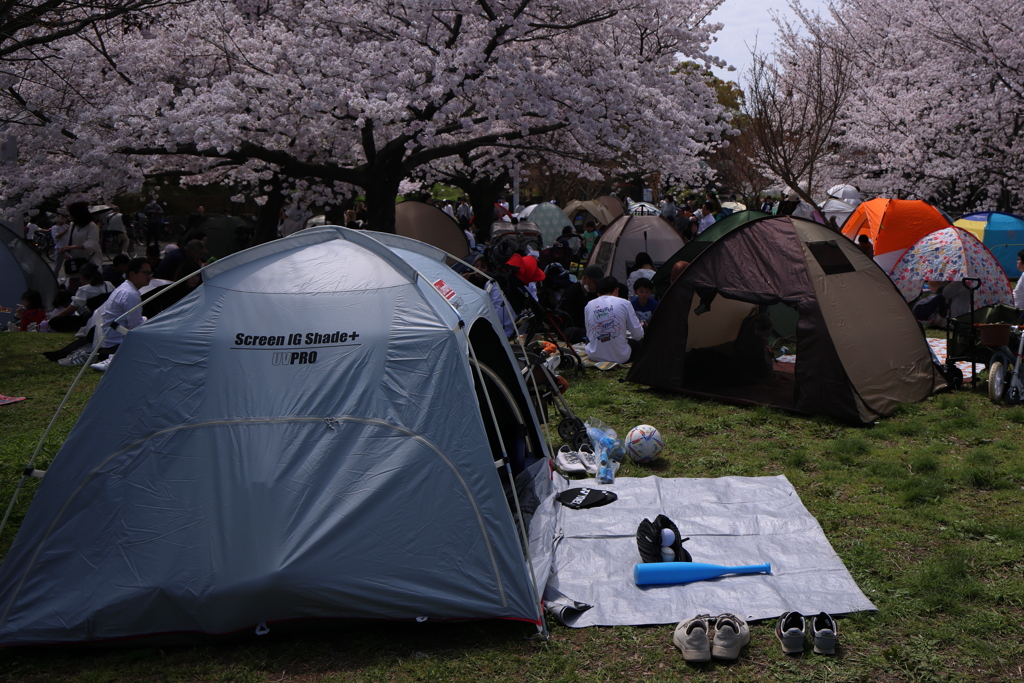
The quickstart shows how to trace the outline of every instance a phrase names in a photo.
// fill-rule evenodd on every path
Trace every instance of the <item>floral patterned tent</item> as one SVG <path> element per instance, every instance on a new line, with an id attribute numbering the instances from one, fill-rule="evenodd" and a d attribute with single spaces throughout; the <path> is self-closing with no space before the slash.
<path id="1" fill-rule="evenodd" d="M 1005 273 L 992 253 L 971 233 L 961 228 L 952 226 L 931 233 L 923 237 L 905 252 L 890 271 L 889 275 L 908 303 L 921 294 L 924 283 L 930 281 L 957 281 L 966 277 L 981 279 L 981 286 L 975 293 L 975 308 L 1000 303 L 1013 305 L 1012 291 Z"/>

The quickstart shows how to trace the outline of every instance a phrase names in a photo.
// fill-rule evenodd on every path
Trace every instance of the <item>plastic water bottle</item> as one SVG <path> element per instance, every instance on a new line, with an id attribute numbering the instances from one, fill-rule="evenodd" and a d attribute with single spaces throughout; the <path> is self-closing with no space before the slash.
<path id="1" fill-rule="evenodd" d="M 621 462 L 625 456 L 625 450 L 620 440 L 615 440 L 612 446 L 609 450 L 609 456 L 611 460 L 617 463 Z"/>
<path id="2" fill-rule="evenodd" d="M 607 433 L 599 429 L 592 427 L 587 429 L 588 435 L 597 448 L 607 450 L 611 450 L 615 444 L 615 440 L 610 437 Z"/>
<path id="3" fill-rule="evenodd" d="M 600 465 L 596 479 L 599 484 L 606 485 L 614 483 L 615 473 L 619 464 L 610 458 L 608 450 L 602 449 L 600 460 Z"/>

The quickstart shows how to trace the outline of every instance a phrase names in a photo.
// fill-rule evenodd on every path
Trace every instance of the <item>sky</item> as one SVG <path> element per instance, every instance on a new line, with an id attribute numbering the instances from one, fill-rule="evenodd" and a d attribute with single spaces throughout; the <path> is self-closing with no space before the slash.
<path id="1" fill-rule="evenodd" d="M 785 0 L 725 0 L 722 6 L 708 17 L 711 23 L 723 22 L 724 28 L 716 34 L 718 41 L 711 46 L 710 53 L 725 60 L 737 70 L 730 72 L 724 69 L 713 69 L 718 78 L 743 83 L 743 74 L 750 65 L 750 50 L 756 44 L 758 51 L 771 51 L 775 38 L 776 28 L 769 12 L 774 11 L 789 17 L 794 16 Z M 827 0 L 803 0 L 802 5 L 809 10 L 817 10 L 823 13 L 827 11 Z"/>

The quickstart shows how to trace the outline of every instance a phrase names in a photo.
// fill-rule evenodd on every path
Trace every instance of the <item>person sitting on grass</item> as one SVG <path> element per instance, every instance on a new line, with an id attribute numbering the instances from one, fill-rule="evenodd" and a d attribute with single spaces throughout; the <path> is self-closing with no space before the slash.
<path id="1" fill-rule="evenodd" d="M 41 295 L 37 290 L 30 289 L 21 294 L 21 304 L 14 313 L 15 316 L 18 320 L 18 330 L 24 332 L 29 331 L 29 326 L 33 325 L 37 326 L 41 323 L 46 320 L 46 312 L 43 306 Z"/>
<path id="2" fill-rule="evenodd" d="M 104 280 L 99 268 L 91 263 L 86 263 L 81 269 L 79 274 L 83 283 L 75 292 L 70 304 L 65 309 L 51 317 L 49 323 L 50 329 L 56 332 L 74 332 L 85 326 L 93 312 L 104 302 L 97 298 L 114 291 L 115 287 L 110 283 Z"/>
<path id="3" fill-rule="evenodd" d="M 646 328 L 650 321 L 654 311 L 658 305 L 658 301 L 652 296 L 654 289 L 653 282 L 647 278 L 639 278 L 634 283 L 633 288 L 635 295 L 630 301 L 637 316 L 642 326 Z"/>
<path id="4" fill-rule="evenodd" d="M 103 279 L 110 283 L 115 288 L 124 282 L 124 274 L 131 257 L 124 253 L 118 253 L 113 258 L 111 263 L 104 266 L 102 273 Z"/>
<path id="5" fill-rule="evenodd" d="M 634 289 L 636 281 L 642 278 L 652 280 L 655 276 L 656 272 L 653 267 L 653 262 L 651 256 L 645 252 L 637 252 L 634 262 L 633 270 L 628 277 L 627 282 L 628 297 L 632 298 L 635 294 Z"/>
<path id="6" fill-rule="evenodd" d="M 621 286 L 614 277 L 605 277 L 599 281 L 597 288 L 598 297 L 586 305 L 585 312 L 586 329 L 588 341 L 586 351 L 590 360 L 598 362 L 606 361 L 620 363 L 631 362 L 641 347 L 644 331 L 631 304 L 619 296 Z M 626 337 L 627 330 L 631 338 Z"/>
<path id="7" fill-rule="evenodd" d="M 102 314 L 103 324 L 106 329 L 106 334 L 97 357 L 100 362 L 115 353 L 124 337 L 124 333 L 120 329 L 110 327 L 111 322 L 118 321 L 120 327 L 131 330 L 143 323 L 140 289 L 146 286 L 153 279 L 153 270 L 148 260 L 144 258 L 136 258 L 131 260 L 126 272 L 126 281 L 113 292 L 107 302 Z M 117 321 L 124 313 L 129 313 L 123 320 Z"/>

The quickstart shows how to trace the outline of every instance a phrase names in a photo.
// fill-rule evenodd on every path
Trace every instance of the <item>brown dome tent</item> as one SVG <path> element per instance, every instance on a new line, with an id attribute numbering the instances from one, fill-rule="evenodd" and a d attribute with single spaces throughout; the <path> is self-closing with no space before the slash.
<path id="1" fill-rule="evenodd" d="M 823 414 L 854 423 L 867 423 L 889 414 L 897 404 L 921 401 L 944 385 L 920 327 L 899 292 L 883 271 L 853 243 L 820 224 L 789 216 L 767 216 L 747 223 L 719 239 L 698 256 L 666 292 L 651 321 L 642 350 L 627 378 L 636 383 L 707 397 L 787 409 L 809 414 Z M 796 351 L 796 363 L 775 361 L 767 343 L 781 319 L 797 317 L 795 336 L 784 343 Z M 789 309 L 789 316 L 779 315 L 779 308 Z"/>
<path id="2" fill-rule="evenodd" d="M 660 266 L 685 245 L 683 239 L 671 224 L 659 216 L 622 215 L 603 232 L 594 249 L 588 264 L 600 266 L 605 274 L 613 276 L 621 282 L 625 282 L 628 275 L 627 265 L 632 263 L 637 253 L 646 252 L 650 255 L 656 268 Z"/>
<path id="3" fill-rule="evenodd" d="M 396 233 L 401 236 L 411 238 L 429 244 L 463 260 L 469 253 L 469 244 L 465 234 L 457 222 L 442 210 L 421 202 L 405 201 L 396 204 Z"/>
<path id="4" fill-rule="evenodd" d="M 617 218 L 625 213 L 625 208 L 621 200 L 614 196 L 606 195 L 597 198 L 595 201 L 603 205 L 609 212 L 613 220 Z"/>
<path id="5" fill-rule="evenodd" d="M 595 200 L 589 201 L 574 200 L 565 206 L 563 211 L 577 230 L 582 231 L 588 221 L 593 221 L 602 226 L 610 225 L 618 217 L 603 204 Z"/>

